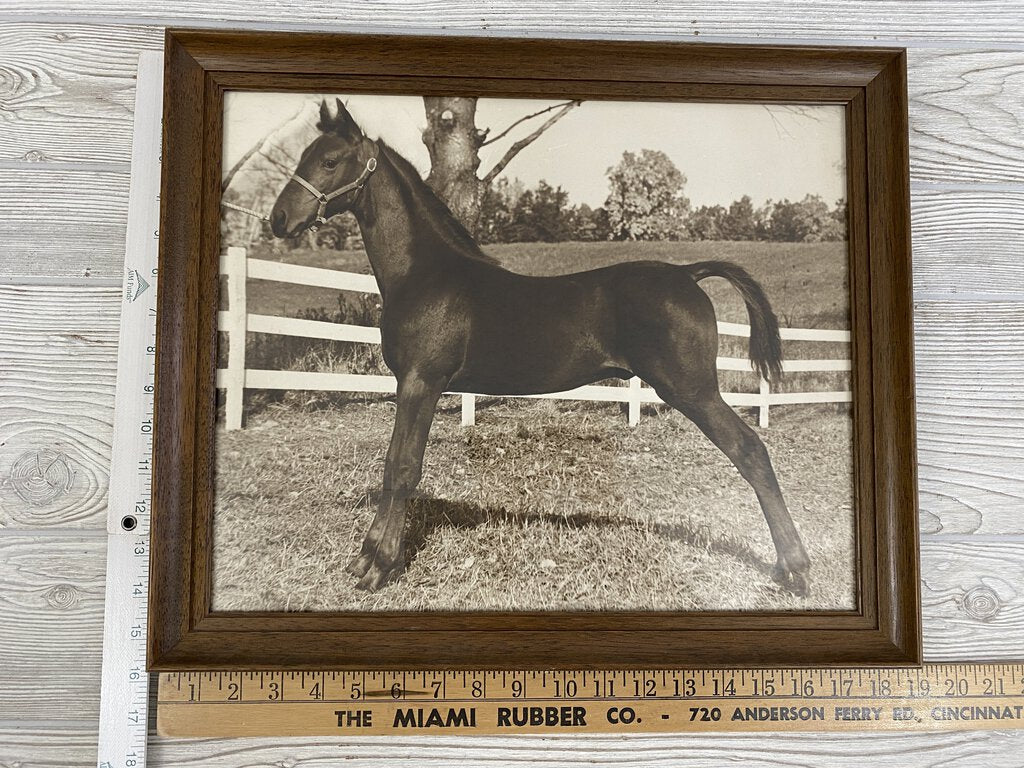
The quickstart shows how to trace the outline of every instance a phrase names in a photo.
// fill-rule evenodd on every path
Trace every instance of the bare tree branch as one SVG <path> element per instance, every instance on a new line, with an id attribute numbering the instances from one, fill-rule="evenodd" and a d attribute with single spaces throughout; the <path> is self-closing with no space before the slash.
<path id="1" fill-rule="evenodd" d="M 552 105 L 536 112 L 525 116 L 517 120 L 511 124 L 504 130 L 495 136 L 486 140 L 481 143 L 481 147 L 491 144 L 499 140 L 505 136 L 520 124 L 540 115 L 555 109 L 573 104 L 578 104 L 579 102 L 568 101 L 563 103 Z"/>
<path id="2" fill-rule="evenodd" d="M 791 131 L 786 127 L 779 115 L 787 115 L 796 119 L 808 119 L 821 123 L 820 113 L 808 105 L 792 104 L 764 104 L 762 106 L 770 117 L 775 127 L 777 136 L 781 138 L 793 138 Z"/>
<path id="3" fill-rule="evenodd" d="M 222 180 L 221 189 L 222 193 L 226 191 L 237 172 L 250 160 L 252 156 L 261 151 L 262 147 L 266 140 L 266 136 L 255 144 L 248 150 L 243 155 L 233 166 L 224 177 Z"/>
<path id="4" fill-rule="evenodd" d="M 771 109 L 771 105 L 762 105 L 774 124 L 777 137 L 781 139 L 784 136 L 792 138 L 792 136 L 788 130 L 783 126 L 776 113 Z"/>
<path id="5" fill-rule="evenodd" d="M 272 165 L 285 175 L 289 177 L 292 175 L 294 169 L 263 151 L 261 147 L 258 153 Z M 290 155 L 284 150 L 276 145 L 272 145 L 271 148 L 276 149 L 283 153 L 286 157 L 290 159 Z"/>
<path id="6" fill-rule="evenodd" d="M 237 172 L 250 160 L 253 155 L 259 153 L 266 157 L 266 154 L 262 151 L 270 136 L 299 117 L 303 113 L 301 107 L 292 117 L 285 121 L 269 132 L 259 141 L 248 150 L 244 154 L 233 166 L 223 178 L 221 188 L 222 193 L 227 189 Z M 273 147 L 284 153 L 290 159 L 290 154 L 280 147 Z"/>
<path id="7" fill-rule="evenodd" d="M 562 105 L 560 110 L 556 112 L 536 130 L 527 136 L 514 143 L 490 171 L 481 179 L 484 185 L 490 184 L 497 175 L 501 173 L 511 160 L 522 150 L 537 139 L 558 121 L 574 108 L 580 105 L 581 101 L 575 100 Z"/>

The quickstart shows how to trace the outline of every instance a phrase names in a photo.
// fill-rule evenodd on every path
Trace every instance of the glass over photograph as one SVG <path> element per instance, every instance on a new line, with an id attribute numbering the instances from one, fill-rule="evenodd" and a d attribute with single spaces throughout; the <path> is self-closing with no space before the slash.
<path id="1" fill-rule="evenodd" d="M 224 100 L 221 257 L 212 602 L 214 611 L 845 611 L 857 608 L 845 112 L 839 105 L 541 100 L 377 95 L 228 92 Z"/>

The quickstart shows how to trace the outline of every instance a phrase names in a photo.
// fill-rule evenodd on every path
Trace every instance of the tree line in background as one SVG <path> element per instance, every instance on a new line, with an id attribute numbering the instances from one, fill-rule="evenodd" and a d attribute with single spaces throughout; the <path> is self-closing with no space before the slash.
<path id="1" fill-rule="evenodd" d="M 645 149 L 638 153 L 625 152 L 620 162 L 608 170 L 609 194 L 603 207 L 593 208 L 585 204 L 570 205 L 568 193 L 543 181 L 530 190 L 519 179 L 500 178 L 483 191 L 478 236 L 483 243 L 588 240 L 749 240 L 803 242 L 838 241 L 846 238 L 846 204 L 842 199 L 831 206 L 818 195 L 808 195 L 799 201 L 768 201 L 757 208 L 746 194 L 726 207 L 719 205 L 692 208 L 683 191 L 687 179 L 663 152 Z"/>
<path id="2" fill-rule="evenodd" d="M 592 208 L 586 204 L 571 205 L 567 191 L 541 180 L 532 190 L 518 179 L 498 178 L 482 189 L 476 237 L 482 243 L 630 240 L 726 240 L 804 242 L 840 241 L 846 238 L 846 201 L 840 200 L 830 207 L 820 196 L 808 194 L 801 201 L 767 201 L 757 208 L 746 194 L 726 207 L 718 205 L 693 208 L 683 193 L 686 178 L 663 152 L 644 149 L 639 153 L 625 152 L 620 162 L 608 170 L 609 194 L 603 207 Z M 333 218 L 316 236 L 317 246 L 341 249 L 361 246 L 358 228 L 350 215 Z"/>

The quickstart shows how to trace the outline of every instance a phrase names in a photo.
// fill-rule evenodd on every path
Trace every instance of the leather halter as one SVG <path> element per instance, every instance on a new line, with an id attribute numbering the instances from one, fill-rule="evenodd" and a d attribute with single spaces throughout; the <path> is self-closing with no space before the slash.
<path id="1" fill-rule="evenodd" d="M 329 203 L 338 196 L 354 190 L 360 190 L 365 184 L 369 177 L 377 169 L 377 156 L 372 156 L 367 160 L 365 168 L 357 179 L 329 193 L 323 193 L 308 181 L 299 176 L 297 172 L 292 175 L 291 179 L 297 182 L 313 195 L 317 200 L 319 204 L 317 215 L 313 224 L 308 227 L 310 231 L 315 232 L 327 221 L 326 210 Z"/>

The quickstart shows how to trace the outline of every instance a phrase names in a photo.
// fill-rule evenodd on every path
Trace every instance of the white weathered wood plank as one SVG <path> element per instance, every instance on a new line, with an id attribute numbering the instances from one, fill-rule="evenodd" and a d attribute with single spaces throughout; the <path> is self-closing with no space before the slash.
<path id="1" fill-rule="evenodd" d="M 0 287 L 0 528 L 104 527 L 108 482 L 120 292 L 114 288 Z"/>
<path id="2" fill-rule="evenodd" d="M 106 536 L 69 536 L 0 536 L 0 613 L 4 618 L 0 627 L 0 719 L 89 718 L 98 714 Z"/>
<path id="3" fill-rule="evenodd" d="M 991 534 L 1024 534 L 1024 387 L 1024 303 L 921 302 L 915 307 L 916 337 L 918 452 L 922 533 Z"/>
<path id="4" fill-rule="evenodd" d="M 216 768 L 257 765 L 308 768 L 343 764 L 355 768 L 378 766 L 544 766 L 548 768 L 577 766 L 612 765 L 622 768 L 683 765 L 695 768 L 718 768 L 726 764 L 757 768 L 803 767 L 858 768 L 902 766 L 913 768 L 965 765 L 1005 768 L 1019 765 L 1019 751 L 1024 744 L 1024 732 L 970 732 L 954 734 L 765 734 L 681 736 L 604 736 L 425 738 L 365 738 L 193 740 L 167 740 L 155 736 L 149 745 L 152 763 L 170 768 L 200 765 Z"/>
<path id="5" fill-rule="evenodd" d="M 979 731 L 958 733 L 912 734 L 757 734 L 696 736 L 490 737 L 442 737 L 358 738 L 280 739 L 171 740 L 152 735 L 149 748 L 149 763 L 170 768 L 268 766 L 310 768 L 343 764 L 352 768 L 471 766 L 590 766 L 604 764 L 619 766 L 688 766 L 714 768 L 727 763 L 753 767 L 788 768 L 827 766 L 838 768 L 888 768 L 895 765 L 907 768 L 936 768 L 953 765 L 984 765 L 990 768 L 1008 768 L 1019 765 L 1018 755 L 1024 747 L 1024 731 Z M 39 768 L 70 768 L 95 764 L 95 730 L 80 722 L 65 726 L 29 724 L 24 727 L 0 726 L 0 765 Z"/>
<path id="6" fill-rule="evenodd" d="M 724 37 L 853 40 L 883 43 L 894 40 L 981 41 L 1019 45 L 1024 10 L 1019 3 L 990 0 L 966 3 L 955 0 L 918 0 L 912 3 L 890 0 L 861 3 L 848 0 L 777 0 L 768 14 L 757 0 L 676 4 L 639 0 L 625 4 L 614 0 L 588 0 L 582 3 L 553 3 L 542 0 L 492 0 L 484 4 L 444 0 L 352 0 L 339 7 L 302 0 L 280 0 L 271 5 L 255 0 L 226 0 L 214 4 L 204 0 L 156 0 L 141 6 L 131 0 L 6 0 L 3 11 L 11 16 L 59 21 L 63 17 L 71 16 L 121 24 L 141 21 L 199 26 L 260 26 L 300 28 L 318 31 L 412 31 L 438 34 L 465 33 L 638 37 L 698 39 L 714 36 Z"/>
<path id="7" fill-rule="evenodd" d="M 1024 545 L 1020 541 L 1004 542 L 997 540 L 966 542 L 936 540 L 925 537 L 922 546 L 922 616 L 926 657 L 927 661 L 978 660 L 1019 660 L 1024 654 Z"/>
<path id="8" fill-rule="evenodd" d="M 0 724 L 0 766 L 7 768 L 79 768 L 95 766 L 97 745 L 96 724 L 70 721 L 66 724 L 54 723 L 39 724 L 26 721 L 24 725 L 8 723 Z"/>
<path id="9" fill-rule="evenodd" d="M 120 277 L 123 264 L 129 173 L 88 169 L 48 168 L 40 164 L 16 169 L 0 167 L 0 280 L 14 276 L 101 277 Z"/>
<path id="10" fill-rule="evenodd" d="M 1024 98 L 1024 51 L 962 50 L 918 50 L 908 53 L 908 81 L 912 177 L 918 180 L 973 182 L 1024 182 Z"/>
<path id="11" fill-rule="evenodd" d="M 954 299 L 957 294 L 1004 296 L 1010 294 L 1024 295 L 1024 191 L 914 190 L 911 200 L 914 285 L 916 295 L 947 295 Z"/>
<path id="12" fill-rule="evenodd" d="M 129 162 L 136 72 L 139 51 L 162 48 L 162 30 L 156 27 L 52 24 L 0 23 L 0 105 L 0 160 L 23 160 L 31 162 Z"/>

